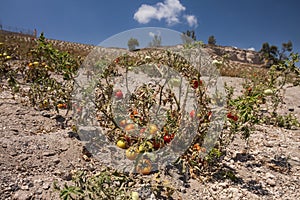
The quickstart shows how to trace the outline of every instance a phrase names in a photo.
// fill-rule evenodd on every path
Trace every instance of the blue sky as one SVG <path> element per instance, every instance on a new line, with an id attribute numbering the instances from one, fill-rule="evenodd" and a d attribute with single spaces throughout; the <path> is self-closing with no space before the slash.
<path id="1" fill-rule="evenodd" d="M 295 52 L 300 52 L 300 11 L 300 0 L 196 0 L 111 0 L 107 1 L 101 0 L 38 0 L 0 0 L 0 22 L 4 27 L 9 26 L 32 29 L 36 28 L 39 33 L 43 31 L 47 37 L 56 39 L 97 45 L 106 39 L 116 34 L 130 29 L 148 27 L 159 27 L 166 28 L 181 32 L 188 30 L 195 30 L 197 39 L 206 42 L 210 35 L 214 35 L 218 44 L 228 46 L 234 46 L 247 49 L 250 48 L 260 49 L 263 42 L 268 42 L 275 45 L 280 46 L 282 42 L 286 42 L 290 39 L 293 43 Z M 165 44 L 168 37 L 162 37 L 162 43 Z M 151 31 L 160 35 L 160 31 Z"/>

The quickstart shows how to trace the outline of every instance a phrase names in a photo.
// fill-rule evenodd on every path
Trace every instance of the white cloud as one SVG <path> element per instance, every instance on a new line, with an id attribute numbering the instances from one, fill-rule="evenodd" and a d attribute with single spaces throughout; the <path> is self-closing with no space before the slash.
<path id="1" fill-rule="evenodd" d="M 155 35 L 156 35 L 160 36 L 161 34 L 161 33 L 158 29 L 157 32 L 156 30 L 157 34 L 153 33 L 154 32 L 149 32 L 149 36 L 153 38 Z"/>
<path id="2" fill-rule="evenodd" d="M 196 17 L 193 15 L 184 15 L 184 17 L 187 21 L 189 26 L 192 27 L 197 27 L 198 26 L 198 22 Z"/>
<path id="3" fill-rule="evenodd" d="M 170 25 L 175 24 L 180 22 L 179 18 L 181 13 L 186 9 L 180 2 L 179 0 L 164 0 L 164 3 L 160 2 L 154 5 L 150 5 L 142 4 L 134 15 L 134 19 L 140 23 L 145 24 L 149 23 L 152 19 L 160 20 L 165 19 L 168 25 Z"/>
<path id="4" fill-rule="evenodd" d="M 255 48 L 253 47 L 251 47 L 246 50 L 255 51 Z"/>
<path id="5" fill-rule="evenodd" d="M 155 33 L 151 32 L 149 32 L 149 36 L 152 37 L 154 37 Z"/>

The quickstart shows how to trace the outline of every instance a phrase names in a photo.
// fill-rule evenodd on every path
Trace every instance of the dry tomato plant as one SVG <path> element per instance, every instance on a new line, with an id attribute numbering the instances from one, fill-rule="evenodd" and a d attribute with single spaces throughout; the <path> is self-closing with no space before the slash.
<path id="1" fill-rule="evenodd" d="M 147 152 L 153 152 L 165 149 L 171 151 L 182 150 L 183 154 L 187 149 L 180 149 L 189 147 L 191 143 L 201 149 L 201 145 L 206 134 L 212 112 L 209 105 L 210 99 L 205 93 L 205 86 L 200 74 L 188 61 L 179 55 L 166 51 L 148 50 L 150 51 L 140 52 L 134 55 L 124 55 L 117 58 L 106 67 L 97 86 L 96 100 L 97 106 L 97 115 L 100 125 L 106 129 L 105 133 L 110 142 L 114 143 L 119 147 L 126 150 L 126 155 L 127 159 L 135 161 L 135 171 L 144 174 L 150 174 L 154 169 L 155 159 L 148 156 Z M 136 87 L 132 81 L 128 82 L 130 71 L 134 74 L 140 72 L 139 76 L 144 73 L 150 76 L 154 81 L 145 82 Z M 117 88 L 116 83 L 119 77 L 123 77 L 125 80 L 122 88 Z M 194 105 L 187 106 L 188 102 L 189 95 L 193 95 Z M 171 72 L 170 68 L 174 69 L 183 78 L 181 79 Z M 205 161 L 199 159 L 198 162 Z M 176 95 L 175 88 L 178 90 Z M 186 79 L 185 83 L 182 79 Z"/>

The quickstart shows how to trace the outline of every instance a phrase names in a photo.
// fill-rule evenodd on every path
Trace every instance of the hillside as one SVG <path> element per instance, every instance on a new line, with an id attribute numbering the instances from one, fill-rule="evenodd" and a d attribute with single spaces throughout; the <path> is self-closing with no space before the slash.
<path id="1" fill-rule="evenodd" d="M 234 88 L 233 96 L 228 99 L 225 120 L 224 143 L 229 142 L 228 146 L 209 154 L 209 161 L 197 157 L 206 151 L 198 137 L 187 150 L 183 159 L 188 165 L 178 163 L 159 170 L 151 171 L 149 175 L 138 170 L 124 173 L 111 168 L 109 164 L 122 159 L 128 161 L 125 150 L 117 147 L 113 143 L 107 146 L 101 146 L 104 140 L 92 131 L 85 135 L 79 135 L 76 129 L 76 117 L 80 116 L 84 119 L 90 119 L 86 112 L 88 104 L 79 105 L 70 102 L 73 81 L 72 76 L 83 59 L 93 50 L 95 46 L 49 39 L 45 40 L 60 50 L 70 52 L 66 55 L 46 47 L 35 54 L 29 53 L 31 49 L 36 49 L 36 38 L 26 35 L 0 31 L 0 49 L 10 54 L 5 58 L 2 52 L 0 74 L 0 172 L 0 199 L 46 199 L 62 199 L 68 195 L 73 195 L 74 199 L 91 199 L 129 199 L 135 200 L 152 199 L 196 200 L 201 199 L 237 199 L 300 199 L 300 130 L 296 119 L 300 120 L 300 85 L 285 84 L 281 89 L 275 88 L 268 73 L 268 69 L 264 68 L 257 52 L 238 49 L 232 47 L 204 46 L 204 50 L 215 60 L 222 62 L 220 69 L 222 81 Z M 125 72 L 116 70 L 119 63 L 134 62 L 143 63 L 153 55 L 158 55 L 160 62 L 174 64 L 172 56 L 166 58 L 160 49 L 149 51 L 144 49 L 136 52 L 128 52 L 130 57 L 119 57 L 113 60 L 111 73 L 106 76 L 106 83 L 112 73 L 122 77 Z M 207 123 L 214 119 L 214 113 L 210 112 L 197 116 L 195 110 L 187 113 L 188 123 L 202 119 Z M 106 97 L 98 82 L 96 90 L 102 99 L 97 105 L 106 105 L 105 100 L 118 97 L 121 103 L 124 97 L 121 89 L 114 92 L 115 97 Z M 172 145 L 171 131 L 162 128 L 153 133 L 166 133 L 158 145 L 158 149 Z M 192 77 L 197 75 L 188 73 L 187 77 L 192 79 L 189 83 L 195 91 L 202 91 L 204 85 Z M 131 120 L 124 122 L 125 129 L 133 120 L 141 118 L 142 112 L 136 110 L 126 114 Z M 142 153 L 147 147 L 152 151 L 158 144 L 152 140 L 137 147 Z M 98 155 L 89 147 L 94 139 L 103 156 Z M 153 100 L 158 94 L 151 93 L 151 98 L 144 95 L 138 105 L 148 99 Z M 250 136 L 245 140 L 244 130 L 250 126 L 251 130 Z M 122 141 L 129 145 L 135 138 L 124 137 Z M 165 103 L 173 97 L 171 93 L 165 93 Z M 144 82 L 143 77 L 135 74 L 137 81 Z M 104 49 L 104 51 L 114 53 L 117 49 Z M 43 56 L 43 62 L 32 62 Z M 249 77 L 254 77 L 253 82 L 245 82 Z M 145 130 L 137 129 L 140 137 Z M 274 110 L 275 117 L 268 118 Z M 54 60 L 49 59 L 48 55 L 54 56 Z M 143 90 L 141 96 L 148 91 Z M 162 66 L 158 63 L 158 69 Z M 201 106 L 205 107 L 205 101 Z M 172 115 L 168 115 L 172 121 Z"/>
<path id="2" fill-rule="evenodd" d="M 18 47 L 21 51 L 21 55 L 25 53 L 28 49 L 34 45 L 36 39 L 34 36 L 30 35 L 26 35 L 18 33 L 10 32 L 2 30 L 0 30 L 0 41 L 12 46 L 13 47 Z M 92 45 L 82 44 L 78 43 L 62 41 L 53 39 L 47 39 L 48 43 L 49 42 L 56 48 L 63 51 L 67 51 L 75 55 L 85 56 L 95 47 Z"/>
<path id="3" fill-rule="evenodd" d="M 222 61 L 224 56 L 228 57 L 226 58 L 225 68 L 229 67 L 231 70 L 230 74 L 227 74 L 229 70 L 225 69 L 220 69 L 222 75 L 235 76 L 239 76 L 241 71 L 240 69 L 242 66 L 243 71 L 247 72 L 254 68 L 254 69 L 261 70 L 263 67 L 263 63 L 258 52 L 247 50 L 240 49 L 228 46 L 220 46 L 204 45 L 205 50 L 206 50 L 213 60 L 217 60 Z M 4 42 L 8 45 L 12 45 L 12 48 L 18 47 L 21 55 L 28 51 L 32 45 L 34 45 L 36 39 L 31 35 L 27 35 L 0 30 L 0 41 Z M 92 51 L 95 46 L 91 45 L 63 41 L 52 39 L 47 39 L 48 43 L 49 42 L 56 48 L 63 51 L 67 51 L 74 55 L 84 57 Z"/>

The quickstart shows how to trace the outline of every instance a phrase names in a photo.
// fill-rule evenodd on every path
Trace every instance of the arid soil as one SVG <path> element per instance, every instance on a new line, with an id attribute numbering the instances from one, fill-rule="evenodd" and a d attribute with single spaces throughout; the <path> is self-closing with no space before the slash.
<path id="1" fill-rule="evenodd" d="M 56 181 L 60 184 L 71 180 L 71 171 L 75 169 L 85 169 L 93 171 L 101 167 L 101 160 L 87 161 L 83 158 L 83 145 L 76 135 L 72 134 L 70 126 L 72 122 L 68 117 L 62 117 L 49 111 L 38 111 L 19 102 L 19 98 L 11 96 L 10 92 L 4 89 L 0 93 L 0 199 L 59 199 L 59 193 L 53 189 L 53 182 Z M 270 126 L 258 126 L 256 131 L 250 136 L 249 146 L 237 136 L 233 142 L 228 148 L 227 153 L 222 162 L 220 173 L 216 172 L 210 180 L 198 180 L 190 179 L 187 185 L 180 187 L 180 197 L 173 199 L 292 199 L 300 199 L 300 130 L 291 130 Z M 300 87 L 287 87 L 284 107 L 280 111 L 284 113 L 293 112 L 300 120 Z M 240 89 L 241 85 L 241 79 L 224 77 L 224 81 Z M 234 176 L 229 177 L 226 171 L 234 172 Z M 151 199 L 150 196 L 144 199 Z"/>

